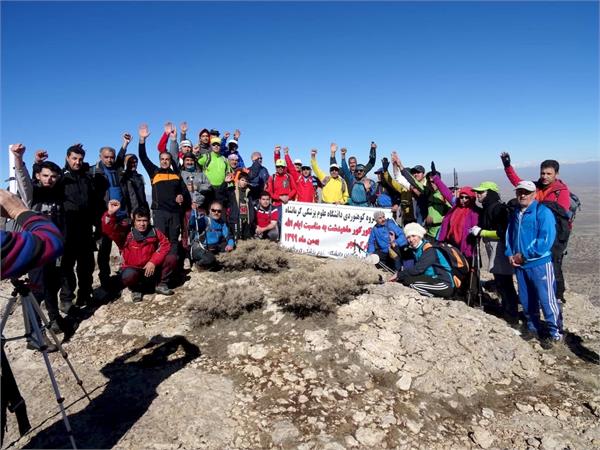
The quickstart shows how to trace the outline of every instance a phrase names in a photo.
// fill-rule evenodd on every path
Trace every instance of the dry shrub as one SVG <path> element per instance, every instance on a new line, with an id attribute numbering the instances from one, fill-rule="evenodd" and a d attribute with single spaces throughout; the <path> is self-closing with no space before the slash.
<path id="1" fill-rule="evenodd" d="M 366 285 L 378 283 L 380 279 L 378 271 L 372 266 L 362 261 L 348 258 L 343 260 L 329 261 L 324 265 L 309 271 L 296 271 L 287 273 L 279 278 L 278 283 L 281 287 L 276 293 L 278 303 L 287 310 L 302 316 L 317 312 L 328 313 L 334 311 L 337 306 L 348 302 L 366 291 Z"/>
<path id="2" fill-rule="evenodd" d="M 281 270 L 289 267 L 289 255 L 275 243 L 269 241 L 252 239 L 254 240 L 239 241 L 237 248 L 233 251 L 228 253 L 224 253 L 218 256 L 218 260 L 225 270 L 234 271 L 249 269 L 260 272 L 280 272 Z"/>
<path id="3" fill-rule="evenodd" d="M 198 293 L 196 297 L 189 300 L 185 306 L 187 310 L 192 316 L 192 325 L 197 326 L 202 326 L 208 324 L 217 319 L 226 318 L 230 318 L 235 319 L 244 313 L 261 307 L 263 303 L 263 292 L 254 281 L 231 281 L 227 283 L 214 284 L 206 288 L 203 293 Z"/>

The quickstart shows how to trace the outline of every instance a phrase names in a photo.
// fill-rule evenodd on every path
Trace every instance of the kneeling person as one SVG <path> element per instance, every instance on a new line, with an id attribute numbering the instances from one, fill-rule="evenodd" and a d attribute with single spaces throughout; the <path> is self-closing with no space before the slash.
<path id="1" fill-rule="evenodd" d="M 122 254 L 121 281 L 124 286 L 131 289 L 133 302 L 138 302 L 142 300 L 142 293 L 147 289 L 155 286 L 158 278 L 159 282 L 155 289 L 156 294 L 171 295 L 175 292 L 168 288 L 168 283 L 177 263 L 176 255 L 169 253 L 171 246 L 168 238 L 160 231 L 150 224 L 150 211 L 144 207 L 139 207 L 132 212 L 133 228 L 127 220 L 120 221 L 116 219 L 116 214 L 120 207 L 120 203 L 115 200 L 111 200 L 102 218 L 102 231 L 117 244 Z"/>
<path id="2" fill-rule="evenodd" d="M 410 247 L 414 253 L 415 261 L 414 266 L 399 272 L 391 281 L 397 281 L 405 285 L 414 289 L 423 295 L 427 296 L 450 297 L 453 295 L 455 286 L 450 265 L 440 250 L 436 249 L 423 239 L 427 231 L 420 225 L 416 223 L 409 223 L 404 228 L 404 233 Z"/>
<path id="3" fill-rule="evenodd" d="M 265 191 L 260 195 L 258 204 L 254 207 L 255 237 L 259 239 L 268 239 L 272 241 L 279 241 L 279 229 L 278 225 L 279 219 L 279 211 L 271 203 L 271 195 Z"/>
<path id="4" fill-rule="evenodd" d="M 233 250 L 235 242 L 226 223 L 223 218 L 223 204 L 215 200 L 210 206 L 209 216 L 203 215 L 199 215 L 197 210 L 193 210 L 191 215 L 189 229 L 192 237 L 191 254 L 192 261 L 201 267 L 208 268 L 214 267 L 216 263 L 215 255 L 224 251 L 229 252 Z"/>
<path id="5" fill-rule="evenodd" d="M 367 252 L 370 254 L 377 254 L 381 263 L 397 271 L 401 269 L 403 261 L 402 254 L 403 248 L 408 244 L 403 231 L 396 222 L 390 219 L 386 219 L 384 211 L 378 210 L 373 215 L 376 223 L 373 227 L 369 236 Z"/>

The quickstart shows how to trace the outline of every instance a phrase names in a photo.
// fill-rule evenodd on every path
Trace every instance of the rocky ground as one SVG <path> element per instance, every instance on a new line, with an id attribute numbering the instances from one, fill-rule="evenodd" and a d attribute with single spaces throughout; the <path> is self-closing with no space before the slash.
<path id="1" fill-rule="evenodd" d="M 339 286 L 330 274 L 336 263 L 305 256 L 283 254 L 286 263 L 272 273 L 248 268 L 240 272 L 190 273 L 191 278 L 173 297 L 147 296 L 137 305 L 126 296 L 97 308 L 64 346 L 92 401 L 87 400 L 58 353 L 50 355 L 79 448 L 170 449 L 274 448 L 315 449 L 385 448 L 460 449 L 467 448 L 554 449 L 600 449 L 600 314 L 600 308 L 590 302 L 590 292 L 570 293 L 564 312 L 568 334 L 565 344 L 544 351 L 536 341 L 525 342 L 514 329 L 493 315 L 460 302 L 424 298 L 397 284 L 366 284 L 359 294 L 346 288 L 373 275 L 367 267 Z M 24 342 L 8 342 L 6 351 L 28 406 L 33 430 L 20 440 L 12 414 L 3 446 L 11 448 L 69 448 L 69 443 L 40 353 L 26 350 Z M 334 297 L 344 300 L 350 291 L 356 294 L 350 301 L 332 309 L 330 314 L 304 312 L 282 305 L 280 291 L 292 290 L 295 278 L 314 298 L 331 288 L 323 280 L 332 279 Z M 237 310 L 214 294 L 227 284 L 229 296 L 247 303 L 247 309 Z M 16 335 L 23 326 L 18 309 L 9 320 L 6 335 Z M 3 282 L 1 296 L 6 297 L 10 289 Z M 243 288 L 249 284 L 253 292 L 245 295 Z"/>

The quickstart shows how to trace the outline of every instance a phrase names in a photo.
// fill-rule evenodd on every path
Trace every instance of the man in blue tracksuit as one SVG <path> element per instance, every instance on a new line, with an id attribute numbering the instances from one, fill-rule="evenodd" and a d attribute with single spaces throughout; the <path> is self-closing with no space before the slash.
<path id="1" fill-rule="evenodd" d="M 376 223 L 371 230 L 369 237 L 367 250 L 368 254 L 376 254 L 380 257 L 380 262 L 397 271 L 401 270 L 402 262 L 401 251 L 408 244 L 403 231 L 392 219 L 386 219 L 385 214 L 382 210 L 377 210 L 373 215 Z"/>
<path id="2" fill-rule="evenodd" d="M 528 333 L 523 336 L 528 339 L 540 334 L 540 318 L 539 309 L 542 309 L 550 337 L 541 341 L 545 348 L 551 347 L 554 343 L 562 340 L 562 314 L 556 295 L 556 284 L 552 262 L 552 255 L 551 251 L 556 235 L 556 227 L 554 215 L 550 210 L 535 200 L 536 185 L 531 181 L 520 181 L 516 187 L 518 206 L 510 216 L 506 237 L 506 255 L 511 263 L 515 268 L 519 291 L 519 296 L 527 322 Z"/>

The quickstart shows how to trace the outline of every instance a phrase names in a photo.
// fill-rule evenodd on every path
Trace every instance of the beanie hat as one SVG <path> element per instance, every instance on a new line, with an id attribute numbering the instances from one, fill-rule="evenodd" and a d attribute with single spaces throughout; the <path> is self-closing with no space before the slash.
<path id="1" fill-rule="evenodd" d="M 179 149 L 181 149 L 186 146 L 192 148 L 193 146 L 192 142 L 191 141 L 186 139 L 187 140 L 182 140 L 179 145 Z"/>
<path id="2" fill-rule="evenodd" d="M 185 160 L 186 158 L 190 158 L 196 161 L 196 155 L 192 152 L 186 152 L 183 156 L 183 158 L 181 159 Z"/>
<path id="3" fill-rule="evenodd" d="M 425 228 L 417 223 L 415 221 L 404 226 L 404 232 L 405 236 L 417 236 L 421 238 L 425 236 L 426 232 Z"/>
<path id="4" fill-rule="evenodd" d="M 214 136 L 219 137 L 220 135 L 219 131 L 215 129 L 211 129 L 209 133 L 210 133 L 211 136 Z"/>

